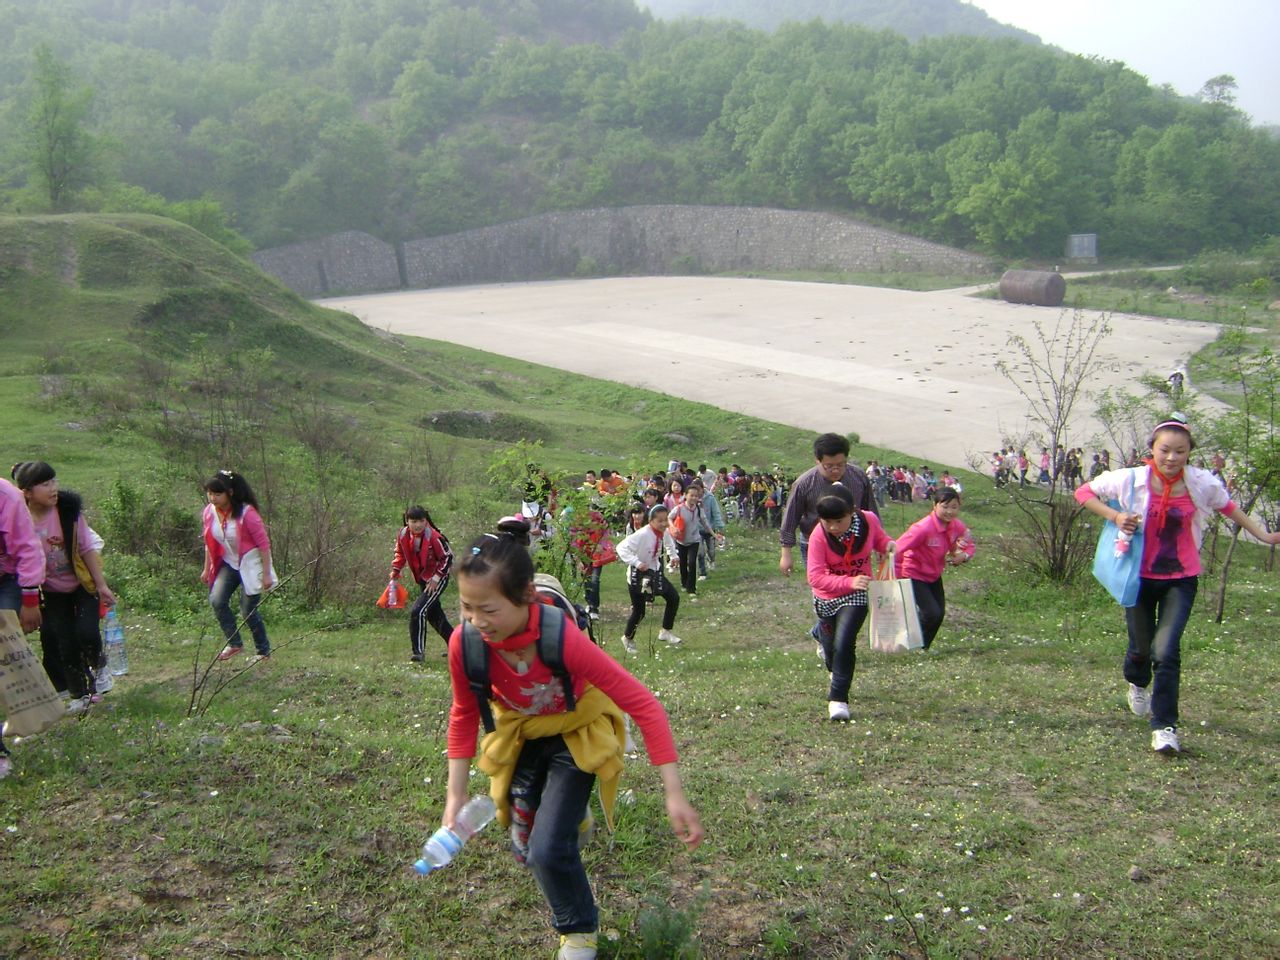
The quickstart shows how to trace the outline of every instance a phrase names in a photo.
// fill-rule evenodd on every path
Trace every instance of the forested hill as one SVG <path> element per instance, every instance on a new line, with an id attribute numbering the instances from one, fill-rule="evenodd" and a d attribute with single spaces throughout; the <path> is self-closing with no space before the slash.
<path id="1" fill-rule="evenodd" d="M 997 38 L 1013 38 L 1037 44 L 1041 41 L 1033 34 L 995 20 L 980 9 L 960 0 L 790 0 L 785 4 L 769 0 L 641 0 L 641 6 L 657 17 L 665 19 L 684 17 L 736 20 L 750 27 L 773 29 L 785 22 L 805 22 L 816 18 L 831 23 L 857 24 L 872 29 L 890 29 L 912 39 L 951 34 L 961 34 Z"/>
<path id="2" fill-rule="evenodd" d="M 233 228 L 260 248 L 356 229 L 393 241 L 454 232 L 554 210 L 668 203 L 769 206 L 818 210 L 860 217 L 938 241 L 1014 257 L 1060 256 L 1066 233 L 1097 232 L 1106 256 L 1182 257 L 1208 247 L 1248 247 L 1280 223 L 1280 142 L 1251 126 L 1229 103 L 1182 99 L 1121 66 L 1013 40 L 954 35 L 910 41 L 900 34 L 814 20 L 766 31 L 715 21 L 660 22 L 625 0 L 28 0 L 0 5 L 0 212 L 146 212 L 173 216 L 235 247 Z"/>

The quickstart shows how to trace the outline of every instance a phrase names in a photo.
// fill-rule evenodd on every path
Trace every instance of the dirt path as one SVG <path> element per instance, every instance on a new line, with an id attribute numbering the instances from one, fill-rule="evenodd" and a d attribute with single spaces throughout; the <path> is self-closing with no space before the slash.
<path id="1" fill-rule="evenodd" d="M 508 284 L 392 293 L 325 300 L 320 303 L 350 312 L 374 328 L 447 341 L 597 377 L 677 395 L 807 429 L 858 433 L 863 441 L 904 451 L 925 462 L 961 466 L 969 453 L 986 452 L 1027 431 L 1025 402 L 993 365 L 999 358 L 1016 359 L 1006 346 L 1011 333 L 1033 338 L 1035 321 L 1050 330 L 1063 311 L 965 296 L 964 291 L 915 292 L 830 284 L 723 278 L 656 277 Z M 1165 375 L 1218 334 L 1212 324 L 1115 314 L 1104 351 L 1118 369 L 1090 386 L 1093 390 L 1134 381 L 1142 373 Z M 1091 448 L 1098 430 L 1088 398 L 1068 442 Z"/>

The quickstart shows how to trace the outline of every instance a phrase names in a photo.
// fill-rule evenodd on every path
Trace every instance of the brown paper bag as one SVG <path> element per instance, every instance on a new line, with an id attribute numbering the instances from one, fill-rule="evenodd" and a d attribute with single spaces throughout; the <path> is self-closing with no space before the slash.
<path id="1" fill-rule="evenodd" d="M 0 611 L 0 712 L 5 716 L 4 735 L 31 736 L 50 727 L 66 714 L 66 708 L 53 687 L 42 665 L 26 641 L 17 616 L 13 611 Z"/>

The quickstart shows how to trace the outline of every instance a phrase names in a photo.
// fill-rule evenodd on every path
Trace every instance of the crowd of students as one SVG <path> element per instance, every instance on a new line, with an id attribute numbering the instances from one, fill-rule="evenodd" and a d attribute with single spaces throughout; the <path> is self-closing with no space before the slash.
<path id="1" fill-rule="evenodd" d="M 674 631 L 681 602 L 696 602 L 699 584 L 715 571 L 732 518 L 777 527 L 782 574 L 805 568 L 815 621 L 809 629 L 829 676 L 824 696 L 830 721 L 848 721 L 858 633 L 867 619 L 875 556 L 911 585 L 925 649 L 933 644 L 945 617 L 944 570 L 974 556 L 974 536 L 961 520 L 961 485 L 948 472 L 849 462 L 849 443 L 839 434 L 822 434 L 813 443 L 814 465 L 787 484 L 781 474 L 671 463 L 665 471 L 626 478 L 610 468 L 585 474 L 586 511 L 557 510 L 555 487 L 545 473 L 531 464 L 521 511 L 469 545 L 456 565 L 460 623 L 454 626 L 440 601 L 455 565 L 453 549 L 424 506 L 410 506 L 395 540 L 390 576 L 395 581 L 407 570 L 419 589 L 409 620 L 411 660 L 422 662 L 427 626 L 445 639 L 452 686 L 444 825 L 449 826 L 464 803 L 481 717 L 487 721 L 479 759 L 518 860 L 529 868 L 552 913 L 562 960 L 595 958 L 598 914 L 579 851 L 590 825 L 589 796 L 598 778 L 605 816 L 610 822 L 629 716 L 638 721 L 650 761 L 661 774 L 672 831 L 691 849 L 704 837 L 697 813 L 685 797 L 667 716 L 653 694 L 591 638 L 601 621 L 601 573 L 617 560 L 622 565 L 631 606 L 620 636 L 625 657 L 637 654 L 636 633 L 651 601 L 665 605 L 657 641 L 675 647 L 684 642 Z M 1189 465 L 1194 442 L 1186 420 L 1174 417 L 1152 430 L 1149 458 L 1113 471 L 1101 451 L 1086 481 L 1080 475 L 1081 451 L 1063 452 L 1060 465 L 1044 449 L 1037 483 L 1073 477 L 1076 501 L 1129 534 L 1144 531 L 1139 599 L 1125 611 L 1129 642 L 1123 669 L 1130 710 L 1149 721 L 1155 751 L 1176 754 L 1181 637 L 1196 593 L 1203 528 L 1217 510 L 1265 543 L 1280 544 L 1280 532 L 1267 532 L 1234 504 L 1218 472 Z M 86 522 L 79 497 L 59 489 L 52 466 L 34 462 L 15 465 L 12 484 L 0 481 L 0 606 L 17 611 L 24 631 L 41 630 L 45 669 L 76 712 L 94 701 L 96 671 L 104 665 L 97 616 L 116 600 L 102 573 L 102 540 Z M 248 482 L 233 472 L 221 471 L 206 483 L 204 583 L 226 642 L 219 660 L 242 653 L 241 625 L 253 636 L 258 662 L 271 656 L 270 644 L 258 610 L 263 594 L 277 583 L 267 533 Z M 552 523 L 566 525 L 583 584 L 588 628 L 549 613 L 534 581 L 533 549 Z M 930 511 L 892 538 L 877 514 L 890 501 L 930 501 Z M 1030 462 L 1007 448 L 998 454 L 998 483 L 1025 483 Z M 467 648 L 469 631 L 478 636 L 486 663 L 483 683 L 476 684 Z M 547 622 L 558 624 L 555 647 L 541 633 Z M 0 777 L 11 768 L 0 740 Z M 239 619 L 229 600 L 240 590 Z"/>

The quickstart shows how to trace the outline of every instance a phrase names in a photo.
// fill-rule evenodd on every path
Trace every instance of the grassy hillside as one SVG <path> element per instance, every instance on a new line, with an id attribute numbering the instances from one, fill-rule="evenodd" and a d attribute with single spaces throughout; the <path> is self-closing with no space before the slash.
<path id="1" fill-rule="evenodd" d="M 0 219 L 1 433 L 7 458 L 43 456 L 109 520 L 106 572 L 121 597 L 132 669 L 98 707 L 14 748 L 17 772 L 0 785 L 0 957 L 522 958 L 551 955 L 554 945 L 536 889 L 492 827 L 441 875 L 414 881 L 407 867 L 441 815 L 448 681 L 439 658 L 409 665 L 404 616 L 374 611 L 400 506 L 422 497 L 457 544 L 512 507 L 511 494 L 482 481 L 504 440 L 426 430 L 432 411 L 456 433 L 481 434 L 529 424 L 544 432 L 543 462 L 568 469 L 722 453 L 745 464 L 805 465 L 808 437 L 792 429 L 436 343 L 392 339 L 307 304 L 190 232 L 153 219 Z M 1184 643 L 1184 755 L 1170 762 L 1151 754 L 1144 722 L 1126 713 L 1119 670 L 1124 621 L 1088 581 L 1067 589 L 1034 583 L 1018 560 L 1016 511 L 984 481 L 966 473 L 965 517 L 981 544 L 975 562 L 948 575 L 949 620 L 930 654 L 887 658 L 860 649 L 850 725 L 825 720 L 825 676 L 806 633 L 812 610 L 803 580 L 780 577 L 773 532 L 736 527 L 697 604 L 681 605 L 679 650 L 658 645 L 651 613 L 627 665 L 659 694 L 673 722 L 689 792 L 709 828 L 705 846 L 686 856 L 666 833 L 658 778 L 640 756 L 628 765 L 618 832 L 585 850 L 610 958 L 1277 956 L 1273 903 L 1280 859 L 1274 816 L 1280 751 L 1273 685 L 1280 668 L 1274 572 L 1259 549 L 1236 558 L 1225 623 L 1208 621 L 1207 582 Z M 213 662 L 218 647 L 191 550 L 160 542 L 147 498 L 127 513 L 131 488 L 190 518 L 200 505 L 198 482 L 232 451 L 248 451 L 250 477 L 268 492 L 272 534 L 306 559 L 333 500 L 351 524 L 333 579 L 318 583 L 325 606 L 303 608 L 301 579 L 265 605 L 275 656 L 254 668 Z M 232 403 L 218 385 L 234 373 L 255 383 L 250 429 L 219 439 L 219 417 L 204 418 L 205 446 L 194 445 L 185 419 Z M 627 600 L 620 570 L 605 569 L 602 638 L 615 655 Z M 119 553 L 131 516 L 164 562 Z M 655 433 L 655 421 L 694 431 L 698 445 L 681 450 Z M 885 525 L 894 534 L 922 514 L 920 505 L 886 508 Z M 1212 571 L 1224 551 L 1218 541 L 1205 550 Z"/>
<path id="2" fill-rule="evenodd" d="M 0 416 L 5 462 L 36 458 L 55 464 L 64 485 L 86 493 L 109 539 L 133 543 L 141 557 L 122 573 L 143 605 L 168 602 L 165 585 L 189 578 L 202 480 L 227 465 L 246 473 L 262 500 L 283 560 L 297 568 L 332 550 L 308 575 L 302 597 L 311 605 L 364 598 L 380 576 L 387 547 L 382 538 L 407 503 L 429 500 L 439 521 L 471 532 L 512 507 L 517 491 L 489 485 L 485 471 L 494 457 L 520 439 L 542 445 L 531 455 L 552 472 L 721 455 L 749 466 L 804 465 L 809 438 L 801 432 L 651 393 L 592 380 L 440 343 L 397 338 L 369 329 L 347 314 L 317 308 L 193 230 L 166 220 L 144 216 L 0 218 L 0 332 L 7 346 L 0 364 Z M 156 527 L 166 530 L 159 550 L 136 535 Z"/>

